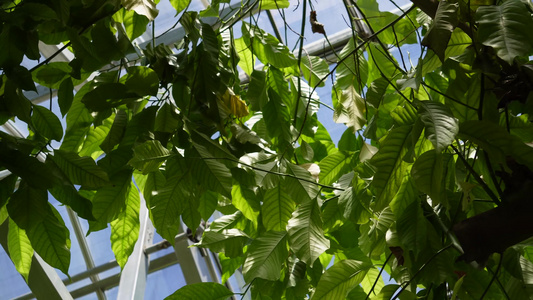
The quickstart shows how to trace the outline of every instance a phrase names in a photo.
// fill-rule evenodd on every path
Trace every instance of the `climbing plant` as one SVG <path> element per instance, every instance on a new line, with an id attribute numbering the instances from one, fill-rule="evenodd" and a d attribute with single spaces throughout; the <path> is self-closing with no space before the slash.
<path id="1" fill-rule="evenodd" d="M 173 46 L 153 40 L 143 44 L 137 41 L 158 16 L 157 4 L 151 0 L 38 1 L 1 0 L 0 5 L 0 124 L 15 121 L 28 127 L 27 137 L 0 132 L 0 166 L 6 175 L 0 181 L 0 223 L 9 223 L 8 250 L 16 268 L 27 280 L 34 250 L 49 264 L 68 275 L 70 259 L 70 233 L 49 199 L 53 197 L 90 223 L 89 233 L 111 227 L 111 246 L 122 269 L 138 240 L 140 203 L 145 203 L 152 223 L 163 238 L 172 241 L 180 229 L 181 219 L 194 235 L 199 227 L 206 227 L 197 245 L 219 254 L 224 282 L 239 268 L 247 284 L 243 290 L 254 299 L 528 299 L 533 295 L 533 198 L 533 126 L 533 64 L 529 61 L 533 51 L 533 7 L 530 1 L 415 0 L 398 14 L 382 11 L 375 0 L 342 1 L 348 9 L 359 12 L 348 22 L 354 25 L 351 36 L 341 50 L 328 43 L 325 49 L 335 60 L 309 55 L 303 48 L 307 28 L 327 39 L 327 31 L 313 7 L 316 1 L 260 0 L 243 1 L 227 14 L 220 14 L 231 2 L 214 0 L 204 11 L 189 10 L 190 0 L 169 0 L 176 11 L 176 22 L 185 32 Z M 258 15 L 289 11 L 301 12 L 301 29 L 284 26 L 286 34 L 270 34 L 258 25 Z M 224 299 L 234 294 L 218 283 L 200 283 L 179 289 L 167 299 Z M 336 145 L 317 117 L 317 110 L 332 109 L 334 121 L 347 128 Z M 49 106 L 28 101 L 27 95 L 39 87 L 50 91 Z M 317 89 L 332 80 L 332 108 L 317 96 Z M 39 49 L 41 45 L 61 45 L 53 55 L 43 58 Z M 52 60 L 64 51 L 73 55 L 70 61 Z M 288 45 L 287 35 L 297 35 L 297 44 Z M 31 70 L 22 65 L 32 60 Z M 214 220 L 215 210 L 224 215 Z"/>

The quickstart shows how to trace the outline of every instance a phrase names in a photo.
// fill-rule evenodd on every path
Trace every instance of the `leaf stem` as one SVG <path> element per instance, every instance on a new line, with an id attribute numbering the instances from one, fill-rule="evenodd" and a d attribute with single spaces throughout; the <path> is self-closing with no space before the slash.
<path id="1" fill-rule="evenodd" d="M 481 178 L 473 168 L 473 167 L 469 165 L 467 160 L 465 159 L 461 153 L 455 146 L 451 145 L 450 145 L 455 152 L 464 164 L 465 166 L 472 175 L 487 193 L 494 203 L 499 206 L 501 203 L 497 196 L 494 193 L 488 186 Z"/>
<path id="2" fill-rule="evenodd" d="M 500 253 L 500 258 L 496 271 L 495 271 L 491 280 L 488 285 L 484 291 L 482 295 L 479 299 L 482 300 L 485 296 L 490 288 L 490 287 L 496 278 L 501 268 L 503 259 L 503 253 Z"/>
<path id="3" fill-rule="evenodd" d="M 374 290 L 380 277 L 381 277 L 382 272 L 384 271 L 385 267 L 392 256 L 394 254 L 391 252 L 387 258 L 379 272 L 377 277 L 372 286 L 369 292 L 365 298 L 365 300 L 367 300 L 370 296 L 370 295 Z"/>

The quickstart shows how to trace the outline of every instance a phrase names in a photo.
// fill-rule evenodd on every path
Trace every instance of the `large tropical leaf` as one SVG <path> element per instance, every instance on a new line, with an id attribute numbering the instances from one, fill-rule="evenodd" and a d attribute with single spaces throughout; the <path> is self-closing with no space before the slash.
<path id="1" fill-rule="evenodd" d="M 223 285 L 217 283 L 207 282 L 203 282 L 201 283 L 189 284 L 177 290 L 177 291 L 165 298 L 165 300 L 200 300 L 198 299 L 207 300 L 226 300 L 234 294 Z"/>
<path id="2" fill-rule="evenodd" d="M 139 170 L 144 174 L 147 174 L 151 172 L 156 171 L 165 160 L 170 156 L 170 152 L 165 148 L 161 144 L 158 140 L 151 140 L 137 146 L 133 149 L 134 155 L 132 159 L 128 163 L 135 168 Z"/>
<path id="3" fill-rule="evenodd" d="M 338 180 L 339 178 L 350 170 L 352 162 L 352 156 L 349 152 L 338 151 L 329 155 L 325 158 L 319 163 L 320 170 L 319 179 L 319 183 L 329 185 Z"/>
<path id="4" fill-rule="evenodd" d="M 343 260 L 338 262 L 328 269 L 322 276 L 317 286 L 314 294 L 311 300 L 344 300 L 348 292 L 356 286 L 361 283 L 367 272 L 372 266 L 371 264 L 364 262 L 353 260 Z"/>
<path id="5" fill-rule="evenodd" d="M 434 146 L 436 151 L 440 153 L 449 145 L 454 141 L 455 137 L 459 130 L 459 124 L 457 119 L 453 115 L 449 108 L 439 102 L 423 101 L 418 103 L 418 112 L 422 121 L 425 126 L 425 136 L 431 141 Z"/>
<path id="6" fill-rule="evenodd" d="M 494 123 L 486 121 L 469 121 L 461 123 L 460 128 L 459 135 L 461 138 L 470 140 L 475 143 L 488 152 L 491 158 L 503 164 L 506 160 L 505 156 L 511 156 L 519 163 L 527 166 L 533 171 L 533 148 L 522 142 L 519 138 L 508 133 L 506 129 Z"/>
<path id="7" fill-rule="evenodd" d="M 353 85 L 352 85 L 342 90 L 338 90 L 335 94 L 337 94 L 338 98 L 334 113 L 333 118 L 336 123 L 343 123 L 352 128 L 352 130 L 357 131 L 361 129 L 366 123 L 366 108 L 365 101 L 356 91 Z"/>
<path id="8" fill-rule="evenodd" d="M 450 159 L 449 155 L 438 153 L 430 150 L 422 154 L 415 162 L 411 170 L 411 175 L 416 187 L 421 191 L 430 196 L 435 205 L 440 203 L 447 204 L 445 200 L 445 167 Z"/>
<path id="9" fill-rule="evenodd" d="M 154 20 L 158 13 L 159 12 L 154 1 L 150 0 L 121 0 L 122 4 L 126 10 L 134 10 L 137 14 L 146 16 L 149 20 Z"/>
<path id="10" fill-rule="evenodd" d="M 19 228 L 15 222 L 11 219 L 9 219 L 8 245 L 9 255 L 15 266 L 17 270 L 25 279 L 28 283 L 28 278 L 31 266 L 32 259 L 33 255 L 33 249 L 24 229 Z"/>
<path id="11" fill-rule="evenodd" d="M 231 192 L 232 196 L 232 203 L 236 208 L 240 210 L 245 217 L 257 225 L 260 212 L 260 205 L 253 191 L 246 188 L 241 187 L 241 185 L 234 185 Z"/>
<path id="12" fill-rule="evenodd" d="M 278 232 L 270 231 L 255 239 L 249 247 L 247 251 L 247 257 L 243 267 L 243 274 L 246 282 L 250 282 L 256 278 L 261 278 L 274 281 L 279 279 L 281 275 L 281 271 L 283 264 L 287 258 L 288 254 L 286 232 Z"/>
<path id="13" fill-rule="evenodd" d="M 533 33 L 530 28 L 533 28 L 533 21 L 523 2 L 516 0 L 504 1 L 500 6 L 493 5 L 480 7 L 476 13 L 476 19 L 479 25 L 478 30 L 478 36 L 481 43 L 487 46 L 494 48 L 498 56 L 511 65 L 516 57 L 528 55 L 533 48 Z"/>
<path id="14" fill-rule="evenodd" d="M 398 219 L 396 224 L 398 235 L 403 246 L 408 250 L 412 250 L 417 257 L 427 244 L 427 227 L 429 224 L 425 218 L 419 201 L 414 201 L 406 208 Z"/>
<path id="15" fill-rule="evenodd" d="M 308 82 L 311 87 L 324 86 L 325 82 L 321 81 L 324 77 L 328 75 L 329 71 L 329 67 L 326 61 L 318 57 L 314 56 L 309 56 L 305 55 L 301 57 L 301 62 L 300 66 L 304 77 Z"/>
<path id="16" fill-rule="evenodd" d="M 287 165 L 286 171 L 287 173 L 295 176 L 297 178 L 289 177 L 285 178 L 284 182 L 288 188 L 285 189 L 291 196 L 293 201 L 297 203 L 302 203 L 309 200 L 313 199 L 317 196 L 319 191 L 318 186 L 314 183 L 314 179 L 308 171 L 302 167 L 287 162 L 286 167 Z"/>
<path id="17" fill-rule="evenodd" d="M 50 157 L 56 164 L 70 179 L 72 183 L 81 185 L 85 188 L 94 189 L 104 186 L 109 185 L 109 179 L 107 173 L 95 163 L 93 159 L 89 157 L 81 157 L 75 153 L 56 149 L 53 156 Z"/>
<path id="18" fill-rule="evenodd" d="M 260 8 L 265 10 L 270 9 L 277 9 L 288 8 L 290 4 L 288 0 L 261 0 L 259 6 Z"/>
<path id="19" fill-rule="evenodd" d="M 140 198 L 139 192 L 132 181 L 126 201 L 126 208 L 118 215 L 117 219 L 111 222 L 111 247 L 115 255 L 117 262 L 120 266 L 123 269 L 127 261 L 133 250 L 139 236 L 139 231 L 140 225 L 139 220 Z"/>
<path id="20" fill-rule="evenodd" d="M 153 190 L 152 194 L 149 198 L 149 209 L 153 218 L 154 225 L 160 235 L 168 240 L 173 240 L 179 231 L 179 218 L 184 208 L 184 202 L 187 197 L 191 197 L 190 189 L 192 184 L 189 168 L 182 157 L 177 157 L 174 159 L 169 159 L 167 162 L 166 179 L 161 176 L 153 175 L 149 175 L 148 185 L 151 187 L 148 190 Z"/>
<path id="21" fill-rule="evenodd" d="M 111 179 L 112 185 L 99 189 L 92 200 L 93 204 L 93 215 L 96 219 L 96 220 L 108 223 L 117 218 L 120 213 L 124 210 L 127 196 L 129 192 L 131 179 L 131 171 L 125 170 L 118 173 Z"/>
<path id="22" fill-rule="evenodd" d="M 231 173 L 224 163 L 218 160 L 220 157 L 215 157 L 210 153 L 205 150 L 205 148 L 196 145 L 195 149 L 186 150 L 185 156 L 194 158 L 194 168 L 192 168 L 192 174 L 197 181 L 202 183 L 208 189 L 222 194 L 229 197 L 231 192 L 232 180 Z"/>
<path id="23" fill-rule="evenodd" d="M 403 161 L 403 157 L 406 152 L 405 146 L 409 139 L 409 134 L 411 130 L 411 126 L 401 126 L 390 131 L 378 152 L 374 156 L 371 160 L 372 165 L 377 169 L 371 184 L 376 189 L 375 210 L 379 211 L 389 204 L 398 191 L 405 173 L 409 171 L 410 165 Z"/>
<path id="24" fill-rule="evenodd" d="M 287 225 L 287 229 L 289 236 L 289 244 L 299 258 L 307 263 L 307 265 L 312 265 L 317 258 L 330 247 L 330 241 L 325 238 L 322 226 L 322 220 L 320 216 L 320 209 L 316 200 L 314 199 L 301 204 L 300 205 L 293 214 Z"/>
<path id="25" fill-rule="evenodd" d="M 263 197 L 263 204 L 261 208 L 262 212 L 262 218 L 263 224 L 268 231 L 285 231 L 289 219 L 290 219 L 295 208 L 295 204 L 284 190 L 280 184 L 279 186 L 266 190 Z"/>
<path id="26" fill-rule="evenodd" d="M 195 244 L 196 246 L 209 248 L 211 251 L 218 252 L 224 252 L 226 256 L 232 258 L 243 254 L 243 248 L 245 244 L 249 239 L 249 238 L 245 233 L 240 230 L 236 229 L 224 229 L 218 232 L 211 230 L 205 231 L 199 243 Z"/>
<path id="27" fill-rule="evenodd" d="M 37 226 L 46 218 L 48 209 L 48 204 L 47 200 L 48 198 L 46 190 L 42 189 L 36 189 L 22 182 L 17 190 L 11 196 L 6 206 L 10 217 L 21 229 L 29 230 Z"/>
<path id="28" fill-rule="evenodd" d="M 454 29 L 457 23 L 459 4 L 446 1 L 440 1 L 435 16 L 433 25 L 422 41 L 422 45 L 430 47 L 437 55 L 442 62 L 445 58 L 445 51 Z"/>
<path id="29" fill-rule="evenodd" d="M 60 121 L 58 117 L 53 113 L 49 110 L 39 105 L 33 105 L 33 113 L 31 118 L 37 132 L 48 138 L 53 140 L 60 141 L 63 136 L 63 129 Z"/>
<path id="30" fill-rule="evenodd" d="M 69 238 L 70 234 L 61 217 L 57 211 L 50 204 L 45 219 L 40 224 L 27 231 L 27 235 L 33 248 L 43 259 L 46 262 L 51 266 L 61 270 L 64 274 L 68 274 L 68 272 L 70 261 L 70 250 L 71 242 Z"/>

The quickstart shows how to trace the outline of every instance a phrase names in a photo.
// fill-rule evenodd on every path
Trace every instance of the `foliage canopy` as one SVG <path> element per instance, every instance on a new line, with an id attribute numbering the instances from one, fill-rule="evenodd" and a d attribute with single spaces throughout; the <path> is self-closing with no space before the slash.
<path id="1" fill-rule="evenodd" d="M 49 264 L 67 274 L 70 261 L 70 237 L 61 217 L 48 200 L 50 195 L 90 222 L 90 233 L 111 226 L 112 251 L 123 268 L 139 236 L 140 192 L 159 235 L 173 241 L 182 220 L 193 232 L 217 210 L 225 216 L 210 222 L 197 245 L 219 253 L 225 279 L 241 266 L 253 299 L 429 299 L 530 299 L 533 294 L 533 247 L 530 217 L 533 210 L 533 129 L 530 116 L 533 112 L 533 64 L 529 59 L 533 52 L 533 7 L 530 1 L 445 1 L 412 0 L 413 6 L 397 15 L 380 11 L 376 0 L 344 1 L 360 13 L 351 22 L 359 28 L 341 49 L 325 49 L 335 58 L 333 63 L 302 50 L 306 25 L 324 35 L 324 30 L 311 13 L 313 1 L 263 0 L 243 1 L 229 18 L 218 14 L 230 2 L 213 0 L 208 8 L 199 12 L 189 10 L 190 0 L 171 0 L 178 22 L 186 32 L 175 45 L 157 44 L 155 39 L 139 46 L 134 42 L 159 13 L 153 0 L 0 1 L 0 124 L 15 120 L 28 126 L 28 137 L 0 132 L 0 166 L 7 175 L 0 180 L 0 223 L 9 222 L 9 252 L 16 267 L 26 279 L 34 250 Z M 253 13 L 272 13 L 297 7 L 303 13 L 301 35 L 294 52 L 282 40 L 259 27 Z M 331 96 L 334 121 L 348 126 L 336 146 L 317 116 L 318 109 L 328 109 L 314 91 L 327 80 L 334 80 Z M 182 288 L 167 298 L 223 299 L 233 295 L 221 284 L 203 283 Z M 50 89 L 50 104 L 57 101 L 58 111 L 30 102 L 24 92 L 37 90 L 38 86 Z M 58 52 L 43 61 L 39 48 L 41 44 L 62 45 Z M 51 61 L 61 51 L 71 51 L 72 61 Z M 405 45 L 416 48 L 420 54 L 407 60 Z M 29 71 L 21 63 L 25 60 L 38 61 Z M 383 270 L 395 281 L 385 284 Z M 58 115 L 66 117 L 65 129 Z"/>

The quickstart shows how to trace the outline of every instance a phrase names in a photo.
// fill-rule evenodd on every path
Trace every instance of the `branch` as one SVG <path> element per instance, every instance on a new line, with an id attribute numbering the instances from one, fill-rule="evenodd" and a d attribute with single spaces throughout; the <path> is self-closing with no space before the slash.
<path id="1" fill-rule="evenodd" d="M 381 276 L 382 273 L 384 269 L 391 257 L 392 257 L 393 253 L 391 252 L 389 256 L 387 258 L 379 272 L 377 277 L 371 289 L 367 295 L 365 299 L 366 300 L 370 297 L 370 295 L 374 290 L 375 286 L 376 286 L 378 281 Z"/>
<path id="2" fill-rule="evenodd" d="M 450 145 L 455 152 L 461 160 L 465 165 L 465 166 L 472 175 L 487 193 L 491 199 L 495 204 L 499 206 L 501 203 L 497 196 L 494 193 L 488 186 L 481 178 L 473 168 L 473 167 L 469 165 L 467 161 L 456 147 L 452 145 Z"/>
<path id="3" fill-rule="evenodd" d="M 398 22 L 415 8 L 415 6 L 411 6 L 410 8 L 397 18 L 373 34 L 360 44 L 358 45 L 350 52 L 344 57 L 340 59 L 334 67 L 324 76 L 317 83 L 313 88 L 310 94 L 313 94 L 319 85 L 324 82 L 327 78 L 333 74 L 342 62 L 343 62 L 359 51 L 362 47 L 376 36 L 380 34 Z M 308 110 L 305 110 L 304 120 L 299 131 L 298 135 L 294 141 L 295 142 L 298 140 L 302 133 L 308 113 Z"/>
<path id="4" fill-rule="evenodd" d="M 401 288 L 399 292 L 395 295 L 396 296 L 390 300 L 394 300 L 398 298 L 400 294 L 404 291 L 407 286 L 409 286 L 412 280 L 421 273 L 422 270 L 434 259 L 440 254 L 454 245 L 452 244 L 450 244 L 446 246 L 438 251 L 422 265 L 420 269 L 412 276 L 410 280 L 405 283 Z"/>

